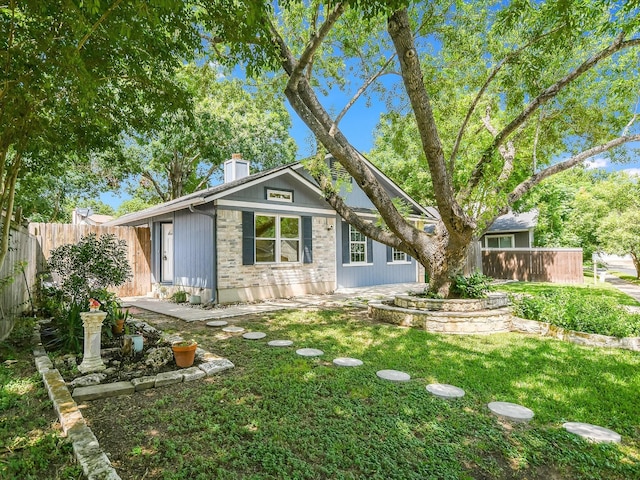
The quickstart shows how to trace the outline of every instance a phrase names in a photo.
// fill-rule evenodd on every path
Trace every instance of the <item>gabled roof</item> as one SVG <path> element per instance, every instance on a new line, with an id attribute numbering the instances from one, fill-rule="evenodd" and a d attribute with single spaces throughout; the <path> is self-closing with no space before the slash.
<path id="1" fill-rule="evenodd" d="M 290 164 L 277 167 L 250 175 L 239 179 L 195 192 L 164 203 L 159 204 L 140 211 L 128 214 L 106 223 L 105 226 L 117 225 L 138 224 L 142 223 L 149 218 L 162 215 L 184 209 L 193 206 L 204 204 L 228 194 L 237 189 L 264 179 L 268 177 L 275 177 L 289 170 L 307 184 L 309 182 L 291 168 L 296 164 Z"/>
<path id="2" fill-rule="evenodd" d="M 150 218 L 173 212 L 194 206 L 205 204 L 223 197 L 256 183 L 288 173 L 295 176 L 296 180 L 301 182 L 321 196 L 322 192 L 316 184 L 310 181 L 298 171 L 303 167 L 300 161 L 290 164 L 277 167 L 250 175 L 231 182 L 225 183 L 189 194 L 176 199 L 135 212 L 123 216 L 104 224 L 105 226 L 116 225 L 139 225 L 145 222 Z M 429 218 L 433 218 L 428 210 L 421 206 L 397 185 L 366 159 L 362 157 L 364 161 L 377 177 L 399 196 L 405 199 L 422 214 Z"/>
<path id="3" fill-rule="evenodd" d="M 527 212 L 517 213 L 512 212 L 498 217 L 487 231 L 487 233 L 514 231 L 523 231 L 532 229 L 537 225 L 538 215 L 539 211 L 535 209 Z"/>

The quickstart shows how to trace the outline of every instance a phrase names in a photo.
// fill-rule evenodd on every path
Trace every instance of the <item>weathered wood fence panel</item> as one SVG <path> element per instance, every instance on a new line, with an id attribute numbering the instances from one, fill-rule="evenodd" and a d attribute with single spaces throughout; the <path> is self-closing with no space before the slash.
<path id="1" fill-rule="evenodd" d="M 482 249 L 482 261 L 484 274 L 491 277 L 501 279 L 510 279 L 524 281 L 580 284 L 584 281 L 582 249 L 541 249 Z"/>
<path id="2" fill-rule="evenodd" d="M 477 272 L 480 273 L 484 273 L 483 269 L 482 250 L 480 241 L 473 241 L 470 246 L 467 255 L 467 257 L 464 269 L 464 275 L 467 276 Z"/>
<path id="3" fill-rule="evenodd" d="M 36 261 L 37 243 L 35 238 L 29 235 L 26 229 L 19 227 L 11 229 L 9 244 L 9 250 L 0 271 L 0 280 L 4 281 L 10 279 L 0 291 L 0 340 L 6 337 L 12 329 L 15 316 L 30 308 L 30 295 L 33 291 L 31 287 L 35 284 L 36 270 Z"/>
<path id="4" fill-rule="evenodd" d="M 82 237 L 94 232 L 98 237 L 104 234 L 113 234 L 116 238 L 124 240 L 127 244 L 128 252 L 127 258 L 131 267 L 133 275 L 129 281 L 119 288 L 112 289 L 119 297 L 146 295 L 151 289 L 151 241 L 149 228 L 145 227 L 100 226 L 45 223 L 31 223 L 28 231 L 37 239 L 39 247 L 36 260 L 38 272 L 44 272 L 47 268 L 47 263 L 51 250 L 68 243 L 77 243 Z"/>

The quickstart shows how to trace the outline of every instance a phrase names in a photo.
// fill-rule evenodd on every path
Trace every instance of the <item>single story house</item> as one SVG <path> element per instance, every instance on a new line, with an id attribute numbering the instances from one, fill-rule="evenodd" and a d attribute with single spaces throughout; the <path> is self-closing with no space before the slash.
<path id="1" fill-rule="evenodd" d="M 537 224 L 538 216 L 538 211 L 535 209 L 527 212 L 517 213 L 510 212 L 502 216 L 498 217 L 487 231 L 480 239 L 482 248 L 495 249 L 533 248 L 534 242 L 534 230 Z"/>
<path id="2" fill-rule="evenodd" d="M 338 288 L 418 281 L 419 275 L 418 263 L 406 254 L 371 240 L 343 221 L 325 200 L 319 187 L 300 162 L 249 175 L 249 162 L 235 153 L 224 165 L 224 183 L 111 221 L 105 225 L 149 226 L 151 233 L 151 263 L 152 281 L 157 287 L 164 286 L 170 292 L 180 289 L 200 295 L 203 302 L 229 303 L 330 292 Z M 391 197 L 401 199 L 410 209 L 410 218 L 419 223 L 434 220 L 430 213 L 369 162 L 364 160 Z M 353 180 L 351 186 L 343 191 L 346 203 L 362 215 L 376 221 L 375 207 Z"/>

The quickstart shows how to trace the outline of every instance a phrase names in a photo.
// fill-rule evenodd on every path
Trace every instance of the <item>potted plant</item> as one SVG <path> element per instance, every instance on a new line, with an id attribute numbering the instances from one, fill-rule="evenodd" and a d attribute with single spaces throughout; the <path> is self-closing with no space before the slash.
<path id="1" fill-rule="evenodd" d="M 194 362 L 195 358 L 195 354 L 197 347 L 197 343 L 193 340 L 186 340 L 181 341 L 172 343 L 172 348 L 174 355 L 175 361 L 177 366 L 183 368 L 187 368 L 192 366 Z"/>
<path id="2" fill-rule="evenodd" d="M 124 329 L 125 323 L 128 318 L 129 313 L 128 310 L 123 310 L 116 302 L 110 311 L 112 323 L 112 333 L 115 335 L 121 335 Z"/>
<path id="3" fill-rule="evenodd" d="M 197 305 L 201 304 L 201 296 L 199 291 L 197 294 L 195 293 L 190 294 L 189 303 L 193 305 Z M 200 291 L 202 290 L 201 288 Z"/>

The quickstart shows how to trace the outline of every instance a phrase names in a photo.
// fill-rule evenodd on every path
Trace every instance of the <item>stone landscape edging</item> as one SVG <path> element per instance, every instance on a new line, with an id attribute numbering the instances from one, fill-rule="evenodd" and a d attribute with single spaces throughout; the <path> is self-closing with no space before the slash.
<path id="1" fill-rule="evenodd" d="M 524 333 L 530 333 L 542 336 L 548 336 L 580 345 L 591 346 L 605 348 L 612 348 L 625 349 L 635 351 L 640 351 L 640 337 L 626 337 L 620 338 L 611 336 L 575 331 L 563 328 L 546 322 L 524 319 L 516 316 L 512 316 L 511 326 L 513 331 Z"/>
<path id="2" fill-rule="evenodd" d="M 201 358 L 208 361 L 196 367 L 140 378 L 154 379 L 152 386 L 139 381 L 140 387 L 131 381 L 115 383 L 131 385 L 121 385 L 117 388 L 106 389 L 107 394 L 90 397 L 75 396 L 78 389 L 91 387 L 77 387 L 72 395 L 59 371 L 55 369 L 43 346 L 40 331 L 41 324 L 36 324 L 32 338 L 34 361 L 37 369 L 47 390 L 49 397 L 58 416 L 63 432 L 71 442 L 75 457 L 81 466 L 84 474 L 90 480 L 121 480 L 106 454 L 101 448 L 97 439 L 86 422 L 75 400 L 87 400 L 122 394 L 129 394 L 149 388 L 198 379 L 227 369 L 234 368 L 234 364 L 226 358 L 219 357 L 203 350 L 200 353 Z M 164 340 L 182 341 L 182 338 L 176 335 L 167 337 L 163 334 Z M 105 387 L 112 384 L 103 384 L 92 387 Z"/>
<path id="3" fill-rule="evenodd" d="M 603 348 L 615 348 L 636 351 L 640 351 L 640 337 L 626 337 L 620 338 L 611 336 L 575 331 L 556 326 L 546 322 L 524 319 L 513 315 L 509 308 L 499 308 L 485 312 L 459 312 L 419 310 L 395 306 L 386 304 L 382 301 L 369 301 L 368 315 L 371 319 L 401 326 L 419 328 L 431 333 L 450 334 L 487 334 L 513 332 L 534 334 L 553 337 L 560 340 L 582 345 Z"/>

